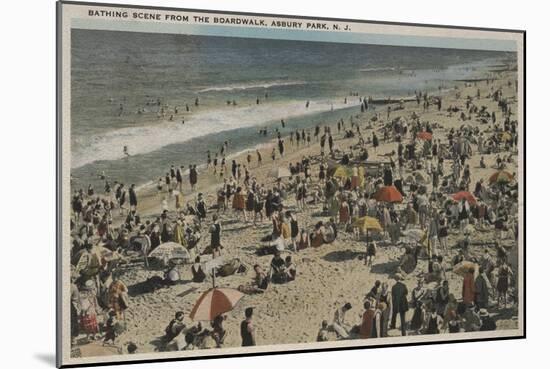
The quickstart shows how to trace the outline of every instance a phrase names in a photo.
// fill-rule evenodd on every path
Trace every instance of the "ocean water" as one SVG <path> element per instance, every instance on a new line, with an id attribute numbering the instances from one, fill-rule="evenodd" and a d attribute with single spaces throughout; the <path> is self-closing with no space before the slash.
<path id="1" fill-rule="evenodd" d="M 217 151 L 224 141 L 229 140 L 229 154 L 252 148 L 273 138 L 273 134 L 267 137 L 258 135 L 259 128 L 280 128 L 280 119 L 287 123 L 282 135 L 288 136 L 291 130 L 311 127 L 317 124 L 332 123 L 359 113 L 359 96 L 349 96 L 351 91 L 376 98 L 411 96 L 415 90 L 437 91 L 438 87 L 450 88 L 456 84 L 455 80 L 479 77 L 491 65 L 513 58 L 514 54 L 499 52 L 347 44 L 184 35 L 82 30 L 74 29 L 72 33 L 71 173 L 76 187 L 82 187 L 90 183 L 100 186 L 97 174 L 103 172 L 110 178 L 130 183 L 142 184 L 161 177 L 171 165 L 203 164 L 206 160 L 206 150 Z M 126 146 L 130 154 L 127 158 L 122 149 Z M 235 100 L 236 105 L 226 103 Z"/>

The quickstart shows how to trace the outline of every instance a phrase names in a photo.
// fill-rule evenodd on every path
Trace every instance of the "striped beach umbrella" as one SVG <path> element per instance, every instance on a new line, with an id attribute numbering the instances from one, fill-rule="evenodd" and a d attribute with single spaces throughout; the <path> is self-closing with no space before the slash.
<path id="1" fill-rule="evenodd" d="M 190 314 L 190 318 L 196 321 L 212 321 L 217 316 L 232 310 L 243 296 L 243 294 L 236 290 L 228 288 L 212 288 L 202 294 L 195 304 Z"/>

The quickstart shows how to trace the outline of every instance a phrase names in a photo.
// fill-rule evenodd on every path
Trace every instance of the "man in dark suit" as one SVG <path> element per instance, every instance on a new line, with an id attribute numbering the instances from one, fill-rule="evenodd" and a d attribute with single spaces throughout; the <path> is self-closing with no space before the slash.
<path id="1" fill-rule="evenodd" d="M 391 295 L 392 293 L 392 316 L 391 320 L 390 329 L 396 329 L 396 318 L 398 313 L 400 317 L 401 331 L 402 336 L 406 336 L 406 319 L 405 315 L 408 309 L 408 305 L 407 296 L 408 292 L 407 288 L 405 284 L 400 281 L 404 278 L 399 274 L 395 275 L 396 282 L 392 288 Z"/>

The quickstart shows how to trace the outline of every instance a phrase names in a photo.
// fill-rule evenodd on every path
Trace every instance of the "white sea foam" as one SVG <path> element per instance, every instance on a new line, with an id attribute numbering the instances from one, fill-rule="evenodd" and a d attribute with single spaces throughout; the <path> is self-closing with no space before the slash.
<path id="1" fill-rule="evenodd" d="M 303 81 L 292 81 L 278 80 L 280 81 L 275 81 L 257 82 L 245 84 L 232 84 L 220 86 L 215 86 L 202 89 L 197 92 L 201 93 L 217 91 L 232 91 L 254 89 L 265 89 L 273 87 L 285 86 L 302 85 L 307 83 Z"/>
<path id="2" fill-rule="evenodd" d="M 390 71 L 394 71 L 398 69 L 394 67 L 373 67 L 371 68 L 367 68 L 359 69 L 360 72 L 373 72 Z"/>
<path id="3" fill-rule="evenodd" d="M 74 169 L 96 161 L 105 160 L 116 160 L 124 158 L 123 147 L 127 145 L 130 155 L 144 154 L 155 151 L 168 145 L 184 142 L 195 138 L 239 128 L 254 127 L 261 127 L 269 122 L 317 113 L 360 105 L 358 99 L 348 98 L 348 103 L 344 105 L 343 98 L 336 98 L 332 100 L 325 100 L 310 101 L 309 108 L 305 108 L 305 101 L 294 101 L 282 103 L 265 103 L 257 105 L 230 107 L 217 110 L 198 111 L 186 120 L 185 125 L 175 121 L 157 121 L 134 127 L 128 127 L 111 131 L 101 135 L 82 136 L 77 138 L 72 148 L 72 158 L 71 167 Z"/>

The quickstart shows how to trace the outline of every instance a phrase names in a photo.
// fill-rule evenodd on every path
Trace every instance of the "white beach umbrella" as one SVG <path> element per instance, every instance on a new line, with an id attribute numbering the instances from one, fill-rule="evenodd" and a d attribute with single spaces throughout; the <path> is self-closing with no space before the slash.
<path id="1" fill-rule="evenodd" d="M 190 260 L 191 257 L 188 250 L 182 245 L 174 242 L 167 242 L 160 245 L 152 251 L 149 255 L 149 257 L 154 257 L 163 260 L 179 259 L 184 260 Z"/>

